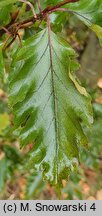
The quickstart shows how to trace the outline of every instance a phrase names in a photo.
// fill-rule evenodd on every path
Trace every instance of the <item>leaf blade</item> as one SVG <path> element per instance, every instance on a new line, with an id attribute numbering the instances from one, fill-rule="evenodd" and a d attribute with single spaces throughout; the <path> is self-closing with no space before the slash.
<path id="1" fill-rule="evenodd" d="M 74 51 L 65 40 L 57 36 L 51 31 L 51 44 L 49 44 L 47 30 L 43 30 L 43 31 L 34 36 L 26 41 L 24 46 L 17 54 L 14 61 L 12 72 L 10 76 L 10 100 L 14 110 L 16 128 L 20 128 L 20 133 L 21 145 L 24 146 L 33 141 L 34 146 L 30 156 L 30 163 L 34 165 L 37 169 L 41 169 L 43 172 L 44 178 L 55 184 L 61 183 L 61 179 L 67 178 L 70 169 L 74 169 L 74 165 L 77 164 L 77 160 L 79 157 L 79 146 L 88 144 L 79 120 L 80 117 L 87 126 L 92 122 L 92 112 L 89 94 L 86 95 L 80 94 L 81 89 L 77 89 L 74 82 L 70 79 L 69 72 L 69 65 L 71 70 L 76 69 L 78 66 L 75 60 L 76 55 Z"/>
<path id="2" fill-rule="evenodd" d="M 19 0 L 1 0 L 0 3 L 0 8 L 7 6 L 10 4 L 13 4 L 17 2 Z"/>
<path id="3" fill-rule="evenodd" d="M 92 30 L 94 31 L 99 39 L 100 40 L 102 40 L 102 4 L 100 0 L 90 0 L 92 1 L 84 0 L 80 0 L 79 2 L 72 4 L 68 5 L 68 8 L 83 22 Z"/>

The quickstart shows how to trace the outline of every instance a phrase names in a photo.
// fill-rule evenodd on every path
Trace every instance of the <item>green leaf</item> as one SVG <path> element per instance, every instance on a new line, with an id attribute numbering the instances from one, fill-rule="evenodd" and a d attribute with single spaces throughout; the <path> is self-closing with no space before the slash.
<path id="1" fill-rule="evenodd" d="M 0 192 L 1 192 L 4 186 L 7 176 L 7 162 L 5 158 L 4 157 L 1 161 L 0 159 Z"/>
<path id="2" fill-rule="evenodd" d="M 6 7 L 1 7 L 0 10 L 0 27 L 3 26 L 4 26 L 9 23 L 11 18 L 10 14 L 12 13 L 13 5 L 9 4 L 11 5 L 4 6 Z"/>
<path id="3" fill-rule="evenodd" d="M 22 158 L 20 153 L 17 148 L 10 146 L 5 144 L 2 148 L 4 152 L 7 159 L 11 161 L 12 165 L 14 165 L 16 168 L 16 165 L 22 162 Z"/>
<path id="4" fill-rule="evenodd" d="M 13 4 L 17 2 L 19 0 L 0 0 L 0 8 L 5 7 L 3 6 L 8 6 L 9 4 Z"/>
<path id="5" fill-rule="evenodd" d="M 95 103 L 93 104 L 93 108 L 95 116 L 96 117 L 100 118 L 98 119 L 102 118 L 102 104 Z"/>
<path id="6" fill-rule="evenodd" d="M 0 135 L 2 135 L 3 131 L 6 127 L 10 125 L 9 117 L 7 113 L 3 113 L 5 114 L 0 114 Z"/>
<path id="7" fill-rule="evenodd" d="M 38 196 L 43 190 L 45 186 L 44 182 L 43 181 L 41 172 L 36 172 L 33 170 L 32 169 L 32 173 L 30 173 L 27 180 L 26 191 L 26 198 L 29 199 L 33 198 L 37 198 Z"/>
<path id="8" fill-rule="evenodd" d="M 90 131 L 88 130 L 86 130 L 86 133 L 88 137 L 89 141 L 89 150 L 88 152 L 86 148 L 86 150 L 82 150 L 81 157 L 81 162 L 87 166 L 88 167 L 92 169 L 93 169 L 93 168 L 97 170 L 100 169 L 100 161 L 102 149 L 102 118 L 101 120 L 102 110 L 99 114 L 99 110 L 95 107 L 93 108 L 98 110 L 95 110 L 95 112 L 98 112 L 97 114 L 100 115 L 100 118 L 94 121 L 94 124 L 92 126 Z M 101 111 L 102 109 L 102 104 L 101 106 Z M 101 112 L 101 115 L 100 114 Z"/>
<path id="9" fill-rule="evenodd" d="M 4 61 L 2 51 L 2 44 L 0 44 L 0 78 L 3 76 L 4 72 Z"/>
<path id="10" fill-rule="evenodd" d="M 102 43 L 102 1 L 100 0 L 90 0 L 92 1 L 86 0 L 80 0 L 79 2 L 71 4 L 70 5 L 69 3 L 67 7 L 82 21 L 90 28 L 94 31 L 101 41 Z"/>
<path id="11" fill-rule="evenodd" d="M 102 27 L 101 27 L 97 25 L 93 24 L 91 27 L 91 28 L 96 34 L 100 41 L 100 45 L 102 45 Z"/>
<path id="12" fill-rule="evenodd" d="M 34 145 L 32 152 L 30 154 L 30 163 L 35 167 L 42 170 L 44 178 L 55 184 L 60 183 L 62 178 L 67 179 L 70 170 L 73 170 L 79 156 L 79 149 L 80 145 L 87 146 L 87 140 L 83 132 L 80 122 L 81 119 L 88 127 L 93 120 L 92 115 L 91 101 L 90 97 L 87 93 L 76 80 L 73 71 L 79 67 L 75 59 L 76 55 L 74 51 L 65 40 L 57 36 L 51 31 L 50 42 L 48 41 L 48 30 L 43 30 L 38 34 L 30 38 L 25 42 L 24 46 L 14 57 L 14 61 L 12 67 L 12 71 L 10 75 L 10 102 L 13 108 L 15 117 L 15 128 L 20 129 L 20 134 L 21 146 L 24 146 L 33 141 Z"/>
<path id="13" fill-rule="evenodd" d="M 3 101 L 0 97 L 0 115 L 4 113 L 7 113 L 8 111 L 8 107 L 5 101 Z M 3 89 L 0 89 L 0 93 L 1 95 L 3 91 L 1 90 Z"/>

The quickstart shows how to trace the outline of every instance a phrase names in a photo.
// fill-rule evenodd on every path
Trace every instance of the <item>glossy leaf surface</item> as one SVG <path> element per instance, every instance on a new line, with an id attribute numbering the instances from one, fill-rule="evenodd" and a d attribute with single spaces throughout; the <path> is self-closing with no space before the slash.
<path id="1" fill-rule="evenodd" d="M 10 76 L 10 102 L 13 108 L 15 117 L 15 128 L 19 128 L 20 134 L 21 146 L 26 146 L 29 142 L 34 144 L 32 151 L 30 154 L 30 162 L 35 168 L 43 170 L 43 177 L 54 184 L 60 183 L 62 178 L 67 179 L 70 169 L 73 170 L 75 164 L 77 164 L 77 160 L 79 157 L 79 149 L 80 145 L 87 146 L 87 140 L 83 132 L 80 122 L 81 119 L 86 125 L 90 125 L 92 122 L 92 112 L 91 108 L 90 97 L 85 90 L 85 89 L 80 86 L 75 77 L 73 71 L 78 69 L 78 65 L 75 59 L 76 55 L 74 51 L 65 40 L 57 36 L 51 31 L 51 42 L 48 41 L 48 31 L 46 29 L 27 40 L 22 48 L 17 53 L 14 59 Z"/>
<path id="2" fill-rule="evenodd" d="M 72 4 L 68 5 L 67 7 L 73 11 L 75 15 L 89 27 L 93 30 L 101 41 L 102 41 L 102 27 L 101 29 L 102 25 L 102 1 L 100 0 L 90 0 L 92 1 L 86 0 L 80 0 L 79 2 Z"/>

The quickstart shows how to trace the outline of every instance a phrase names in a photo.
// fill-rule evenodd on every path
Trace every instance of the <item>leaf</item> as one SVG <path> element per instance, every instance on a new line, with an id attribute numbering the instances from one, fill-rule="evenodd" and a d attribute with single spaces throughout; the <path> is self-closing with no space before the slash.
<path id="1" fill-rule="evenodd" d="M 102 118 L 102 104 L 94 103 L 93 105 L 94 113 L 96 117 Z"/>
<path id="2" fill-rule="evenodd" d="M 59 0 L 46 0 L 42 3 L 45 4 L 46 8 L 48 6 L 59 4 L 58 3 L 62 1 Z"/>
<path id="3" fill-rule="evenodd" d="M 13 7 L 11 4 L 4 7 L 1 7 L 0 10 L 0 27 L 3 26 L 4 26 L 8 23 L 9 23 L 11 18 L 10 14 L 12 13 L 12 7 Z"/>
<path id="4" fill-rule="evenodd" d="M 100 161 L 102 149 L 102 121 L 99 117 L 99 119 L 95 120 L 93 125 L 92 126 L 90 131 L 86 129 L 86 133 L 89 141 L 89 148 L 88 152 L 87 150 L 82 150 L 81 155 L 81 160 L 80 158 L 81 163 L 85 165 L 85 166 L 90 168 L 93 169 L 97 170 L 100 169 Z M 99 110 L 98 110 L 94 107 L 95 112 L 101 117 L 100 112 L 99 114 Z M 102 110 L 102 107 L 101 108 Z"/>
<path id="5" fill-rule="evenodd" d="M 97 154 L 97 152 L 98 150 L 98 156 L 100 152 L 101 153 L 99 149 L 99 152 L 98 149 L 102 148 L 102 120 L 100 119 L 96 121 L 95 121 L 91 129 L 91 133 L 87 132 L 88 134 L 92 149 L 93 149 L 93 152 L 91 153 Z"/>
<path id="6" fill-rule="evenodd" d="M 0 0 L 0 8 L 5 7 L 3 6 L 8 6 L 9 4 L 13 4 L 17 2 L 19 0 Z"/>
<path id="7" fill-rule="evenodd" d="M 20 153 L 17 148 L 10 146 L 5 144 L 2 148 L 4 153 L 5 153 L 6 158 L 11 161 L 12 165 L 14 165 L 16 168 L 16 164 L 17 165 L 22 162 L 22 158 Z"/>
<path id="8" fill-rule="evenodd" d="M 33 198 L 37 198 L 38 196 L 43 190 L 45 186 L 44 182 L 43 181 L 41 172 L 35 172 L 33 169 L 33 172 L 29 174 L 27 181 L 26 192 L 26 198 L 29 199 Z"/>
<path id="9" fill-rule="evenodd" d="M 102 1 L 98 0 L 90 0 L 92 1 L 86 0 L 80 0 L 80 1 L 76 3 L 70 4 L 67 6 L 78 18 L 86 24 L 89 28 L 93 30 L 101 41 L 102 43 Z"/>
<path id="10" fill-rule="evenodd" d="M 76 56 L 74 51 L 65 40 L 57 36 L 51 31 L 51 41 L 49 44 L 47 30 L 44 30 L 30 38 L 25 42 L 24 47 L 20 49 L 14 57 L 14 59 L 10 76 L 10 95 L 9 99 L 14 111 L 15 119 L 15 128 L 18 128 L 20 132 L 19 135 L 21 142 L 21 146 L 25 146 L 29 143 L 34 143 L 34 147 L 30 155 L 30 163 L 37 169 L 42 169 L 44 178 L 55 184 L 60 183 L 62 179 L 67 179 L 70 170 L 73 170 L 79 156 L 79 149 L 80 145 L 87 146 L 87 140 L 84 134 L 80 123 L 80 119 L 88 126 L 93 122 L 90 96 L 82 91 L 80 86 L 80 92 L 71 78 L 70 80 L 69 72 L 78 69 L 78 65 L 75 60 Z"/>
<path id="11" fill-rule="evenodd" d="M 2 51 L 2 44 L 0 44 L 0 78 L 3 76 L 4 72 L 4 63 Z"/>
<path id="12" fill-rule="evenodd" d="M 9 117 L 7 113 L 3 113 L 5 114 L 0 114 L 0 135 L 2 135 L 3 131 L 6 127 L 10 125 Z"/>
<path id="13" fill-rule="evenodd" d="M 96 34 L 100 41 L 100 45 L 102 45 L 102 27 L 101 27 L 97 25 L 93 24 L 91 27 L 91 28 Z"/>
<path id="14" fill-rule="evenodd" d="M 1 157 L 3 159 L 0 159 L 0 191 L 1 193 L 7 180 L 11 178 L 12 180 L 13 178 L 13 177 L 15 170 L 17 170 L 19 164 L 21 164 L 22 160 L 20 152 L 17 150 L 18 149 L 5 144 L 3 144 L 2 146 L 1 144 L 1 149 L 3 154 L 3 158 Z"/>
<path id="15" fill-rule="evenodd" d="M 7 176 L 7 163 L 5 158 L 4 157 L 1 161 L 0 159 L 0 192 L 1 192 L 4 186 Z"/>

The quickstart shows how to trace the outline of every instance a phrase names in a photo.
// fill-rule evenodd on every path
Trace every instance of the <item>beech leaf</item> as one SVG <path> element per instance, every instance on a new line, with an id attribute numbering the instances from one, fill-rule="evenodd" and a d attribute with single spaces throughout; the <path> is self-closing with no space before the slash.
<path id="1" fill-rule="evenodd" d="M 23 47 L 17 52 L 14 58 L 10 75 L 9 82 L 10 91 L 9 95 L 10 103 L 13 108 L 14 115 L 15 129 L 19 129 L 19 135 L 21 142 L 21 146 L 23 147 L 30 143 L 33 143 L 33 148 L 30 153 L 29 163 L 38 170 L 42 170 L 44 178 L 53 184 L 60 184 L 62 179 L 67 179 L 70 172 L 77 165 L 80 153 L 80 146 L 87 146 L 87 139 L 84 133 L 81 124 L 81 120 L 88 127 L 93 121 L 91 103 L 91 99 L 87 92 L 80 85 L 75 77 L 74 70 L 77 70 L 79 66 L 76 60 L 76 53 L 66 41 L 51 31 L 50 37 L 51 41 L 48 40 L 48 30 L 46 29 L 26 40 Z"/>
<path id="2" fill-rule="evenodd" d="M 79 2 L 72 4 L 68 5 L 67 7 L 82 21 L 91 29 L 95 32 L 99 39 L 102 44 L 102 1 L 100 0 L 94 0 L 88 1 L 90 0 L 80 0 Z"/>

